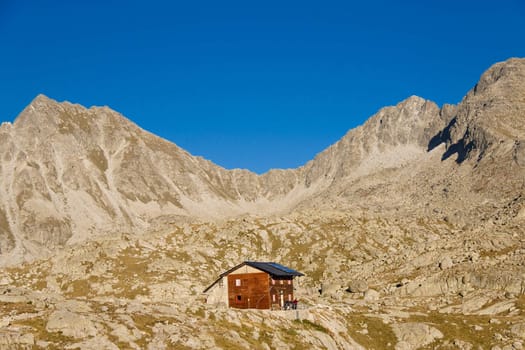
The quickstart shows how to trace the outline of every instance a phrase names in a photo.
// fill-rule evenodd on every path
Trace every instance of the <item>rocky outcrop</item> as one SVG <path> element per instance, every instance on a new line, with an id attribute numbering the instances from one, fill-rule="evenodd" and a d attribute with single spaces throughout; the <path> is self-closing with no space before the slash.
<path id="1" fill-rule="evenodd" d="M 496 64 L 481 76 L 480 80 L 476 85 L 466 96 L 458 108 L 457 115 L 448 126 L 446 139 L 448 152 L 458 152 L 458 162 L 468 158 L 483 158 L 489 149 L 507 141 L 515 141 L 522 140 L 525 130 L 523 119 L 523 111 L 525 107 L 525 102 L 523 98 L 525 94 L 525 72 L 523 59 L 512 59 Z"/>
<path id="2" fill-rule="evenodd" d="M 395 350 L 411 350 L 420 348 L 431 343 L 436 339 L 443 338 L 443 334 L 435 328 L 422 323 L 401 323 L 393 325 L 393 329 L 399 341 L 395 346 Z"/>

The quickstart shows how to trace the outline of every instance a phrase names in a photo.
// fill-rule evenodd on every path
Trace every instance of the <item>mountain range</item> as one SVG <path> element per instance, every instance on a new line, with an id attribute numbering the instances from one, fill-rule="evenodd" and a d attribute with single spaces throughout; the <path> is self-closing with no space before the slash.
<path id="1" fill-rule="evenodd" d="M 38 95 L 12 123 L 0 125 L 0 265 L 0 349 L 58 348 L 105 349 L 397 349 L 522 349 L 525 337 L 525 59 L 514 58 L 491 66 L 458 105 L 441 106 L 416 96 L 382 109 L 302 167 L 257 175 L 244 169 L 226 170 L 144 130 L 108 107 L 88 108 Z M 296 312 L 228 309 L 203 303 L 201 292 L 223 272 L 245 260 L 280 262 L 305 274 L 294 283 L 301 307 Z"/>
<path id="2" fill-rule="evenodd" d="M 12 123 L 3 123 L 0 129 L 0 250 L 3 264 L 42 256 L 65 244 L 83 241 L 93 236 L 124 232 L 143 232 L 170 222 L 188 219 L 219 219 L 246 214 L 267 215 L 287 213 L 297 209 L 333 207 L 346 210 L 415 212 L 448 220 L 467 221 L 474 218 L 514 223 L 525 216 L 523 191 L 525 186 L 525 127 L 523 121 L 525 106 L 525 60 L 512 59 L 492 66 L 458 105 L 445 105 L 440 108 L 433 102 L 412 96 L 395 106 L 383 108 L 363 125 L 351 130 L 340 140 L 297 169 L 272 170 L 260 176 L 246 170 L 227 170 L 200 157 L 193 156 L 176 145 L 144 130 L 108 107 L 84 107 L 66 102 L 59 103 L 42 95 L 37 96 Z"/>

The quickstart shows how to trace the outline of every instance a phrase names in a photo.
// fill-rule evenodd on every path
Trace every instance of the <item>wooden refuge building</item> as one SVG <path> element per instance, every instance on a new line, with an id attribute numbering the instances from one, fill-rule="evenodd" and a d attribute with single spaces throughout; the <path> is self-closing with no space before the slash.
<path id="1" fill-rule="evenodd" d="M 209 304 L 223 304 L 233 308 L 239 308 L 244 309 L 251 308 L 258 309 L 283 308 L 294 301 L 294 278 L 297 276 L 304 276 L 303 274 L 287 267 L 273 262 L 263 262 L 245 261 L 220 275 L 218 279 L 202 292 L 206 295 L 206 302 Z"/>

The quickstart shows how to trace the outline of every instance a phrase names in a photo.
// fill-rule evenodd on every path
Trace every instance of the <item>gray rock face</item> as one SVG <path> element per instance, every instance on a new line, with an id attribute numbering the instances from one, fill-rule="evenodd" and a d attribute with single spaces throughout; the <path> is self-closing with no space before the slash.
<path id="1" fill-rule="evenodd" d="M 364 300 L 369 301 L 374 301 L 379 300 L 380 296 L 380 293 L 372 289 L 368 289 L 364 294 Z"/>
<path id="2" fill-rule="evenodd" d="M 95 337 L 98 333 L 96 328 L 92 321 L 87 318 L 72 312 L 64 310 L 60 310 L 52 313 L 49 317 L 46 327 L 47 331 L 52 332 L 61 332 L 63 335 L 75 338 Z"/>
<path id="3" fill-rule="evenodd" d="M 444 270 L 450 268 L 453 266 L 453 262 L 450 256 L 446 256 L 440 261 L 439 266 L 442 270 Z"/>
<path id="4" fill-rule="evenodd" d="M 350 283 L 347 289 L 348 292 L 353 293 L 363 293 L 367 291 L 368 289 L 368 284 L 363 280 L 355 280 Z"/>
<path id="5" fill-rule="evenodd" d="M 437 329 L 422 323 L 402 323 L 393 325 L 393 329 L 399 341 L 395 346 L 395 350 L 409 350 L 416 349 L 431 343 L 436 339 L 443 338 L 443 334 Z"/>

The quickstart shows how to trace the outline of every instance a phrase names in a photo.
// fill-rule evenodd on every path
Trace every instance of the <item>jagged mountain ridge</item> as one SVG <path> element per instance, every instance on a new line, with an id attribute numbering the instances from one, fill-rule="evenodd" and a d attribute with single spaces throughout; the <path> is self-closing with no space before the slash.
<path id="1" fill-rule="evenodd" d="M 447 193 L 464 195 L 477 187 L 476 198 L 482 205 L 484 198 L 501 197 L 497 192 L 504 191 L 502 205 L 517 197 L 516 216 L 520 218 L 521 203 L 519 180 L 523 178 L 523 115 L 525 59 L 512 59 L 490 68 L 458 106 L 445 105 L 441 109 L 433 103 L 417 97 L 411 97 L 395 106 L 383 108 L 362 126 L 349 131 L 343 138 L 299 169 L 273 170 L 260 176 L 245 170 L 226 170 L 202 158 L 193 156 L 174 144 L 146 132 L 119 114 L 106 107 L 87 108 L 65 102 L 60 104 L 40 94 L 12 123 L 4 123 L 0 129 L 0 194 L 0 249 L 4 263 L 17 261 L 23 257 L 39 257 L 49 249 L 101 234 L 119 232 L 142 232 L 157 224 L 161 226 L 177 217 L 219 218 L 247 213 L 265 215 L 290 211 L 296 208 L 322 208 L 328 206 L 382 210 L 416 211 L 424 215 L 447 215 L 462 213 L 462 198 L 453 198 L 457 203 L 450 208 L 450 198 L 437 198 L 432 188 L 454 177 L 454 183 L 447 185 Z M 488 173 L 498 171 L 509 181 L 497 182 L 498 177 Z M 505 175 L 507 163 L 514 167 L 510 176 Z M 429 202 L 433 202 L 433 208 L 420 208 Z M 488 160 L 498 154 L 497 164 Z M 486 185 L 498 191 L 485 191 Z M 499 209 L 494 207 L 489 216 Z"/>

